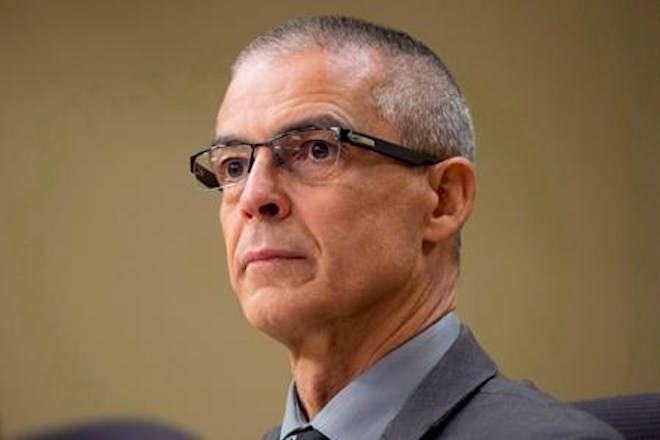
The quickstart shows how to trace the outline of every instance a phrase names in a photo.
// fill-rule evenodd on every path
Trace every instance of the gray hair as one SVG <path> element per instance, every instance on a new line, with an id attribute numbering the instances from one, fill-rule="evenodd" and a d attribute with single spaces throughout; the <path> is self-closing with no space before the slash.
<path id="1" fill-rule="evenodd" d="M 334 54 L 355 57 L 360 51 L 371 49 L 385 58 L 383 76 L 374 86 L 371 91 L 374 106 L 377 113 L 397 130 L 402 144 L 409 148 L 429 153 L 441 158 L 461 156 L 474 161 L 474 131 L 469 111 L 459 87 L 440 58 L 421 42 L 403 32 L 355 18 L 339 16 L 315 16 L 294 19 L 261 35 L 251 42 L 238 56 L 232 68 L 233 74 L 250 56 L 268 54 L 283 55 L 299 52 L 304 49 L 319 48 Z"/>
<path id="2" fill-rule="evenodd" d="M 294 19 L 259 36 L 243 49 L 232 66 L 232 74 L 236 73 L 242 64 L 253 56 L 273 55 L 277 56 L 298 53 L 305 49 L 318 48 L 333 54 L 357 58 L 369 49 L 384 57 L 385 63 L 380 76 L 370 92 L 376 112 L 397 130 L 401 144 L 411 149 L 427 152 L 441 159 L 458 156 L 474 161 L 475 145 L 473 124 L 460 88 L 443 62 L 436 54 L 420 41 L 403 32 L 356 18 L 340 16 L 314 16 Z M 460 256 L 461 235 L 460 231 L 454 237 L 453 256 L 458 268 Z"/>

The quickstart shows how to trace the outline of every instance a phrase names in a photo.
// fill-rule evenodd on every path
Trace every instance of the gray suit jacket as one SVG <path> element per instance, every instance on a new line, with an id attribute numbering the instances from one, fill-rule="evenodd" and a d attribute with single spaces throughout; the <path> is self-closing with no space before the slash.
<path id="1" fill-rule="evenodd" d="M 497 372 L 497 367 L 478 344 L 467 327 L 462 326 L 459 336 L 447 352 L 408 399 L 400 411 L 390 423 L 382 436 L 383 440 L 482 439 L 501 439 L 506 440 L 529 439 L 621 439 L 620 435 L 610 427 L 589 415 L 538 391 L 530 383 L 506 379 Z M 280 427 L 278 427 L 264 434 L 263 440 L 279 440 Z M 361 440 L 357 439 L 330 439 L 335 440 Z"/>

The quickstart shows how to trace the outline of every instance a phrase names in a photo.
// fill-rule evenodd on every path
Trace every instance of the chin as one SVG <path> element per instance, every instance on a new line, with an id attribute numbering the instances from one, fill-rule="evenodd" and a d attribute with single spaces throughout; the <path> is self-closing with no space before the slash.
<path id="1" fill-rule="evenodd" d="M 259 289 L 239 298 L 244 316 L 250 325 L 263 333 L 284 344 L 288 345 L 304 336 L 314 315 L 312 305 L 307 301 L 299 301 L 292 297 L 293 293 L 277 288 L 269 287 Z M 299 295 L 306 296 L 301 292 L 295 292 Z"/>
<path id="2" fill-rule="evenodd" d="M 296 316 L 296 311 L 291 301 L 287 301 L 285 293 L 273 288 L 262 288 L 239 299 L 240 301 L 244 316 L 251 326 L 271 337 L 283 343 L 290 339 L 298 326 Z"/>

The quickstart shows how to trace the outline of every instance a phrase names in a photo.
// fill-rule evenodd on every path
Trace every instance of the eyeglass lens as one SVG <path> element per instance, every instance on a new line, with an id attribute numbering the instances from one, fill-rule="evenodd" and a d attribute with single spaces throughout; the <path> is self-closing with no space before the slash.
<path id="1" fill-rule="evenodd" d="M 246 144 L 217 146 L 196 158 L 195 167 L 202 167 L 214 175 L 221 189 L 238 183 L 244 180 L 248 175 L 254 155 L 253 150 L 260 146 L 269 146 L 274 157 L 275 164 L 306 181 L 322 179 L 328 175 L 338 161 L 341 149 L 341 142 L 336 133 L 330 130 L 314 129 L 316 130 L 300 131 L 287 133 L 264 145 L 253 145 Z M 199 179 L 205 186 L 209 186 L 209 179 L 201 179 L 200 173 L 196 173 Z"/>

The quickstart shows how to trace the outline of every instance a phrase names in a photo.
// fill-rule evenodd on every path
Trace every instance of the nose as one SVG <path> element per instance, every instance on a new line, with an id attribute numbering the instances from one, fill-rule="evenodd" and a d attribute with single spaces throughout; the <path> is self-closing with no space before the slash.
<path id="1" fill-rule="evenodd" d="M 239 201 L 242 212 L 247 218 L 274 219 L 282 219 L 289 215 L 291 208 L 291 201 L 282 187 L 280 180 L 281 176 L 280 168 L 276 166 L 275 160 L 268 147 L 259 147 L 254 152 L 254 160 L 247 178 Z"/>

